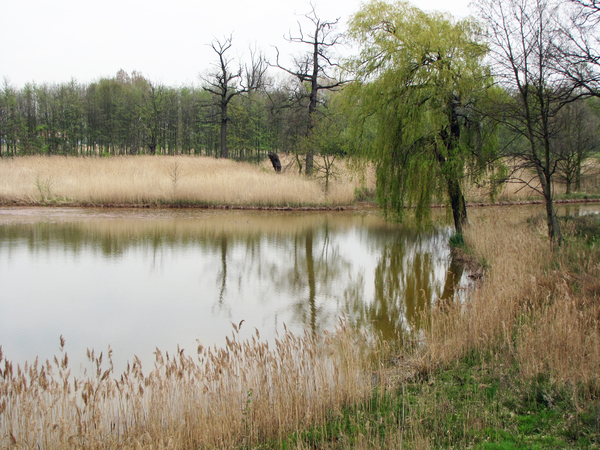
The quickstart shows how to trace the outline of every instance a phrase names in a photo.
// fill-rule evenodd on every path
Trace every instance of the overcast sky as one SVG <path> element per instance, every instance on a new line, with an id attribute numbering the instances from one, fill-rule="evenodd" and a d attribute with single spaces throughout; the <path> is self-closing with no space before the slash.
<path id="1" fill-rule="evenodd" d="M 113 77 L 120 68 L 128 72 L 136 70 L 151 80 L 173 86 L 184 84 L 200 84 L 199 75 L 206 72 L 216 56 L 208 44 L 214 39 L 233 34 L 233 55 L 249 55 L 248 46 L 253 43 L 273 60 L 274 54 L 273 46 L 278 46 L 282 54 L 301 53 L 303 49 L 297 44 L 290 46 L 282 37 L 297 29 L 297 23 L 310 9 L 310 2 L 303 0 L 231 0 L 227 2 L 216 0 L 105 0 L 99 3 L 80 0 L 0 0 L 0 81 L 6 78 L 14 87 L 21 87 L 28 82 L 44 83 L 67 82 L 72 78 L 86 83 L 101 77 Z M 315 0 L 317 14 L 325 20 L 340 18 L 341 31 L 350 16 L 360 8 L 361 0 Z M 415 4 L 423 9 L 447 11 L 458 17 L 469 15 L 468 0 L 426 0 Z"/>

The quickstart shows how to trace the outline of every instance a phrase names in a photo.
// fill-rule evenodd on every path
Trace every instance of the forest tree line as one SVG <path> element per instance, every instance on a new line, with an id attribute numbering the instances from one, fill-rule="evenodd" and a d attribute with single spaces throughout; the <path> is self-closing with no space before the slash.
<path id="1" fill-rule="evenodd" d="M 19 90 L 5 82 L 0 93 L 0 152 L 3 157 L 35 154 L 89 156 L 151 154 L 157 153 L 166 155 L 185 154 L 220 156 L 221 148 L 218 104 L 214 103 L 212 94 L 200 86 L 170 87 L 155 83 L 136 72 L 129 74 L 122 70 L 111 78 L 103 78 L 88 84 L 79 83 L 74 80 L 59 84 L 28 84 Z M 287 86 L 258 90 L 244 96 L 238 96 L 230 103 L 227 139 L 231 152 L 230 157 L 241 160 L 254 160 L 264 158 L 268 152 L 292 151 L 307 125 L 305 110 L 290 102 Z"/>

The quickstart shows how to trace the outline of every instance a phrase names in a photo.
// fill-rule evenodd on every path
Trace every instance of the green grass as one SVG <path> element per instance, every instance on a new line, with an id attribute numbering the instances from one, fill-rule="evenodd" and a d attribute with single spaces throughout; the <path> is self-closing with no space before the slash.
<path id="1" fill-rule="evenodd" d="M 414 443 L 427 439 L 431 448 L 526 449 L 600 448 L 600 402 L 580 397 L 575 389 L 557 389 L 546 376 L 529 383 L 521 381 L 515 361 L 507 354 L 502 355 L 490 353 L 486 354 L 472 353 L 450 367 L 424 378 L 413 379 L 391 389 L 376 388 L 368 402 L 348 407 L 335 413 L 331 412 L 325 426 L 293 434 L 283 441 L 269 444 L 264 448 L 386 448 L 387 442 L 400 440 L 400 429 L 405 448 L 413 448 Z"/>
<path id="2" fill-rule="evenodd" d="M 364 186 L 360 187 L 356 187 L 354 191 L 355 202 L 365 202 L 376 203 L 376 194 L 375 189 L 370 189 Z"/>
<path id="3" fill-rule="evenodd" d="M 466 250 L 466 247 L 464 237 L 461 233 L 455 233 L 450 236 L 449 240 L 449 244 L 452 249 L 459 248 Z"/>
<path id="4" fill-rule="evenodd" d="M 562 218 L 565 224 L 573 228 L 573 235 L 577 238 L 589 244 L 592 244 L 596 242 L 600 242 L 600 215 L 590 214 L 591 215 L 577 216 L 578 217 L 569 216 Z"/>

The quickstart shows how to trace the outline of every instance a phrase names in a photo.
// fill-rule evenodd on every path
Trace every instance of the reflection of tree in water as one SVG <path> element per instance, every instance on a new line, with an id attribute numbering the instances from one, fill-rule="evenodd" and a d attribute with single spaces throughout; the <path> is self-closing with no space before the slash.
<path id="1" fill-rule="evenodd" d="M 417 232 L 405 229 L 369 228 L 361 230 L 363 238 L 378 258 L 374 273 L 374 292 L 372 300 L 365 297 L 365 277 L 360 268 L 360 261 L 353 261 L 341 255 L 338 233 L 331 230 L 327 221 L 317 226 L 306 228 L 291 235 L 276 238 L 253 234 L 230 239 L 225 234 L 214 237 L 213 248 L 220 258 L 220 270 L 216 281 L 218 294 L 213 310 L 231 316 L 231 308 L 227 303 L 227 290 L 230 277 L 238 278 L 242 287 L 245 279 L 260 280 L 292 298 L 291 310 L 294 322 L 315 334 L 331 326 L 342 311 L 357 325 L 380 332 L 385 339 L 394 339 L 400 332 L 417 331 L 421 328 L 423 310 L 437 299 L 453 298 L 455 285 L 460 281 L 462 270 L 459 264 L 449 260 L 446 234 L 438 232 Z M 272 261 L 264 254 L 268 246 L 277 247 L 277 257 Z M 237 252 L 237 258 L 231 257 L 230 252 Z"/>
<path id="2" fill-rule="evenodd" d="M 449 267 L 446 274 L 446 280 L 443 291 L 440 297 L 439 296 L 440 300 L 448 300 L 450 301 L 454 299 L 457 290 L 460 286 L 461 279 L 464 271 L 464 263 L 457 261 L 454 254 L 452 253 Z"/>
<path id="3" fill-rule="evenodd" d="M 275 231 L 267 232 L 256 227 L 247 229 L 242 226 L 235 232 L 227 231 L 222 227 L 206 229 L 178 225 L 177 221 L 142 226 L 140 233 L 134 225 L 115 227 L 109 223 L 105 228 L 91 224 L 54 224 L 44 223 L 16 226 L 0 226 L 0 245 L 6 252 L 23 240 L 32 251 L 44 252 L 56 247 L 77 253 L 89 247 L 111 258 L 120 257 L 128 250 L 134 248 L 151 255 L 151 263 L 156 264 L 164 252 L 181 248 L 192 248 L 198 251 L 207 266 L 198 273 L 200 277 L 210 276 L 216 290 L 201 293 L 202 301 L 209 295 L 213 313 L 231 317 L 233 305 L 247 295 L 247 282 L 253 282 L 266 293 L 265 298 L 277 303 L 266 304 L 265 314 L 286 315 L 292 313 L 291 322 L 309 329 L 314 333 L 332 326 L 343 311 L 355 325 L 380 331 L 388 340 L 404 329 L 420 330 L 422 320 L 421 313 L 425 307 L 440 298 L 453 298 L 455 285 L 461 280 L 461 266 L 450 260 L 446 240 L 448 234 L 436 232 L 420 233 L 383 224 L 369 226 L 359 219 L 352 223 L 352 228 L 339 223 L 336 215 L 294 227 L 294 218 Z M 365 266 L 351 249 L 345 248 L 345 241 L 366 250 L 377 259 L 375 267 Z M 375 282 L 366 287 L 366 278 Z M 345 233 L 351 229 L 351 240 Z"/>
<path id="4" fill-rule="evenodd" d="M 388 236 L 384 239 L 374 239 L 378 243 L 375 247 L 380 255 L 374 274 L 374 297 L 370 303 L 364 297 L 364 291 L 361 287 L 362 275 L 346 288 L 344 296 L 345 300 L 345 308 L 352 321 L 358 326 L 375 329 L 387 340 L 394 339 L 399 333 L 416 332 L 422 327 L 423 313 L 426 307 L 439 298 L 452 297 L 454 290 L 454 283 L 460 281 L 461 269 L 457 264 L 451 264 L 451 270 L 445 271 L 447 264 L 447 246 L 444 234 L 434 233 L 422 233 L 418 234 L 404 230 L 399 230 L 390 241 Z"/>
<path id="5" fill-rule="evenodd" d="M 220 266 L 216 281 L 218 294 L 217 299 L 212 309 L 213 313 L 217 311 L 225 314 L 228 318 L 232 318 L 232 308 L 228 303 L 226 298 L 228 278 L 230 279 L 232 273 L 238 277 L 238 285 L 243 285 L 243 276 L 250 277 L 261 276 L 262 269 L 261 246 L 261 238 L 260 234 L 249 234 L 243 238 L 238 236 L 232 236 L 226 233 L 222 233 L 213 239 L 212 246 L 217 253 L 220 261 Z M 245 248 L 245 254 L 241 266 L 235 264 L 232 271 L 229 253 L 240 248 Z"/>
<path id="6" fill-rule="evenodd" d="M 314 335 L 327 326 L 332 319 L 331 315 L 332 305 L 326 303 L 334 301 L 335 292 L 341 290 L 343 285 L 351 276 L 352 264 L 340 255 L 339 246 L 332 243 L 330 226 L 326 221 L 321 229 L 309 228 L 294 235 L 292 248 L 284 253 L 294 255 L 290 266 L 280 268 L 273 281 L 276 286 L 288 290 L 296 300 L 291 307 L 296 323 L 300 323 Z"/>
<path id="7" fill-rule="evenodd" d="M 220 284 L 219 291 L 218 302 L 220 309 L 222 309 L 223 303 L 223 297 L 226 289 L 227 277 L 227 245 L 228 239 L 226 235 L 222 235 L 220 239 L 220 248 L 221 270 L 219 276 L 220 282 L 218 279 L 217 284 Z"/>

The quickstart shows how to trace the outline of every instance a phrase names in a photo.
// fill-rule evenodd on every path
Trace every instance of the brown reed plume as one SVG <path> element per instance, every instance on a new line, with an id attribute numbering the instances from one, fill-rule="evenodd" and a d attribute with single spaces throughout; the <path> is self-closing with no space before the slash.
<path id="1" fill-rule="evenodd" d="M 156 350 L 154 367 L 146 374 L 138 358 L 119 376 L 113 372 L 110 348 L 105 362 L 102 355 L 88 350 L 88 357 L 94 367 L 80 378 L 71 372 L 61 336 L 61 354 L 51 362 L 27 364 L 22 368 L 4 359 L 0 377 L 0 447 L 57 449 L 72 448 L 226 448 L 255 445 L 266 440 L 276 440 L 299 428 L 324 422 L 327 412 L 363 399 L 371 390 L 369 355 L 372 348 L 367 339 L 341 321 L 336 331 L 315 339 L 308 334 L 299 337 L 287 331 L 272 343 L 261 341 L 258 330 L 250 340 L 239 341 L 237 325 L 224 348 L 205 348 L 199 345 L 196 359 L 184 354 L 182 350 L 173 355 Z"/>

